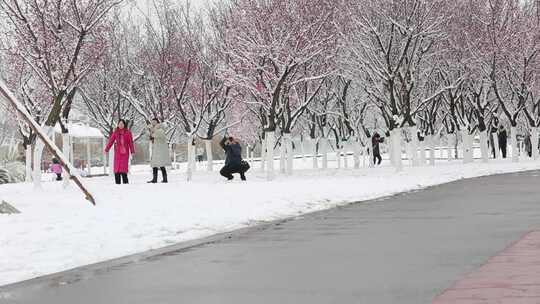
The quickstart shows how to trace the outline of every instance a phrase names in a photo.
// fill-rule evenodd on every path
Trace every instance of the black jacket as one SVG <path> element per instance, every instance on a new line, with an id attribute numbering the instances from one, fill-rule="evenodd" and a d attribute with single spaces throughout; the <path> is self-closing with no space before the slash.
<path id="1" fill-rule="evenodd" d="M 380 143 L 384 141 L 380 136 L 381 135 L 376 134 L 372 137 L 372 141 L 373 155 L 380 155 Z"/>
<path id="2" fill-rule="evenodd" d="M 226 156 L 225 162 L 225 166 L 237 166 L 241 165 L 242 157 L 241 155 L 242 151 L 241 145 L 237 143 L 233 144 L 225 144 L 227 138 L 223 138 L 220 143 L 220 146 L 224 149 Z"/>
<path id="3" fill-rule="evenodd" d="M 499 145 L 503 144 L 506 145 L 507 141 L 507 133 L 505 129 L 504 129 L 498 133 L 498 137 Z"/>

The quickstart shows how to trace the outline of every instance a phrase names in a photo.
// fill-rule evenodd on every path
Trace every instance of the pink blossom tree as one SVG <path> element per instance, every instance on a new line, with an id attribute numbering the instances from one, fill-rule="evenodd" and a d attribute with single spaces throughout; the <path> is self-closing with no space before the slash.
<path id="1" fill-rule="evenodd" d="M 51 105 L 47 100 L 47 90 L 37 82 L 34 77 L 29 66 L 24 62 L 17 60 L 18 58 L 8 56 L 5 62 L 6 69 L 4 69 L 5 78 L 7 83 L 11 88 L 15 88 L 17 93 L 17 98 L 21 101 L 22 105 L 35 121 L 42 124 L 44 120 L 44 114 L 49 110 Z M 33 167 L 41 168 L 41 159 L 34 156 L 35 152 L 36 134 L 32 128 L 23 120 L 13 108 L 7 107 L 7 111 L 13 115 L 16 119 L 18 132 L 22 138 L 22 142 L 25 153 L 25 177 L 27 182 L 32 181 L 34 173 L 37 174 L 41 171 L 32 171 Z"/>
<path id="2" fill-rule="evenodd" d="M 121 22 L 117 17 L 111 24 L 110 30 L 106 34 L 106 39 L 110 42 L 110 46 L 105 52 L 102 59 L 88 76 L 86 81 L 78 87 L 78 93 L 82 98 L 83 103 L 80 107 L 83 112 L 90 118 L 92 124 L 96 126 L 108 137 L 112 134 L 115 129 L 119 119 L 125 119 L 131 126 L 136 127 L 140 125 L 139 121 L 141 117 L 130 102 L 126 100 L 122 94 L 122 88 L 134 77 L 130 71 L 129 48 L 127 41 L 125 38 L 126 31 Z M 135 134 L 134 139 L 136 140 L 141 137 L 142 132 L 139 128 Z"/>
<path id="3" fill-rule="evenodd" d="M 369 97 L 378 107 L 391 133 L 393 163 L 399 170 L 401 166 L 401 128 L 408 124 L 411 134 L 417 133 L 415 116 L 448 88 L 442 86 L 431 95 L 426 95 L 423 89 L 431 70 L 435 68 L 434 60 L 441 42 L 444 37 L 444 26 L 448 17 L 447 9 L 451 9 L 446 1 L 429 1 L 369 1 L 345 1 L 346 9 L 340 29 L 345 53 L 341 59 L 344 69 L 348 70 L 355 78 L 362 80 Z M 412 150 L 416 151 L 417 137 L 412 135 Z M 414 161 L 416 152 L 411 155 Z"/>
<path id="4" fill-rule="evenodd" d="M 328 70 L 310 68 L 317 62 L 323 62 L 332 55 L 330 46 L 336 39 L 332 24 L 336 7 L 332 1 L 314 1 L 304 0 L 300 1 L 282 0 L 265 1 L 259 0 L 241 0 L 228 3 L 222 3 L 222 7 L 213 12 L 219 16 L 212 18 L 217 22 L 214 27 L 223 29 L 221 48 L 226 64 L 220 73 L 228 84 L 244 91 L 249 98 L 246 102 L 264 113 L 266 125 L 261 126 L 265 132 L 268 171 L 266 176 L 271 180 L 274 175 L 274 160 L 275 132 L 279 128 L 278 119 L 290 120 L 285 126 L 290 125 L 306 108 L 305 100 L 294 96 L 294 90 L 305 83 L 318 82 L 332 73 L 332 69 Z M 291 114 L 280 115 L 287 112 Z"/>
<path id="5" fill-rule="evenodd" d="M 504 0 L 490 0 L 487 4 L 475 3 L 468 6 L 471 16 L 477 23 L 477 31 L 469 35 L 478 37 L 468 46 L 483 74 L 478 76 L 488 80 L 499 107 L 509 123 L 511 128 L 511 153 L 513 163 L 518 161 L 518 143 L 517 134 L 520 117 L 524 112 L 530 127 L 533 133 L 537 133 L 536 120 L 532 118 L 529 111 L 525 111 L 530 100 L 535 78 L 538 72 L 539 53 L 540 49 L 538 29 L 538 21 L 534 7 L 536 3 L 532 1 Z M 538 135 L 532 136 L 536 143 Z"/>
<path id="6" fill-rule="evenodd" d="M 2 0 L 0 4 L 0 10 L 5 17 L 7 27 L 3 34 L 4 43 L 8 48 L 9 55 L 17 58 L 28 65 L 37 82 L 46 89 L 48 102 L 51 106 L 46 113 L 43 113 L 45 125 L 49 130 L 59 122 L 65 135 L 68 131 L 65 122 L 68 118 L 77 88 L 98 61 L 107 45 L 107 40 L 102 36 L 108 29 L 106 21 L 109 11 L 121 3 L 121 0 L 92 0 L 64 2 L 60 1 L 36 1 Z M 43 148 L 43 144 L 39 144 L 35 153 L 40 161 Z M 68 141 L 65 137 L 63 151 L 69 153 Z M 34 178 L 35 185 L 39 186 L 40 178 Z M 41 168 L 34 168 L 38 174 Z"/>
<path id="7" fill-rule="evenodd" d="M 212 138 L 227 128 L 226 113 L 231 106 L 235 94 L 227 84 L 217 74 L 218 67 L 222 64 L 218 49 L 213 42 L 216 34 L 208 31 L 207 22 L 201 13 L 193 10 L 189 3 L 182 5 L 166 0 L 155 0 L 150 10 L 153 17 L 146 16 L 143 27 L 132 32 L 133 42 L 142 41 L 142 47 L 138 48 L 131 64 L 133 79 L 122 91 L 124 96 L 147 121 L 156 116 L 166 124 L 171 142 L 175 137 L 183 139 L 187 144 L 187 154 L 188 166 L 187 179 L 191 180 L 195 166 L 195 142 L 198 137 L 206 143 L 208 162 L 207 170 L 212 170 Z"/>

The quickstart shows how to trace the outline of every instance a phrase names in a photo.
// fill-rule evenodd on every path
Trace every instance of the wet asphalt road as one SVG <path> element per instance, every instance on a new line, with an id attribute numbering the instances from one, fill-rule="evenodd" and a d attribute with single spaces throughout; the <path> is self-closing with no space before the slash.
<path id="1" fill-rule="evenodd" d="M 431 303 L 432 299 L 455 281 L 474 269 L 528 231 L 540 227 L 540 172 L 528 172 L 462 181 L 380 200 L 356 204 L 306 216 L 302 218 L 278 223 L 221 236 L 202 245 L 174 251 L 134 262 L 114 261 L 89 269 L 74 270 L 63 274 L 0 288 L 0 303 L 78 304 L 115 303 L 137 304 L 180 303 L 383 303 L 416 304 Z"/>

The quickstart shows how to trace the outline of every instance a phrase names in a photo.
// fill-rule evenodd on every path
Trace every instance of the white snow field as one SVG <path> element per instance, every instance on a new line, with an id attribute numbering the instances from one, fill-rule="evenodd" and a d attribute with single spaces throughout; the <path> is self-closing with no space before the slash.
<path id="1" fill-rule="evenodd" d="M 150 170 L 145 166 L 134 168 L 130 185 L 114 185 L 112 177 L 84 179 L 97 198 L 96 208 L 86 201 L 76 187 L 72 185 L 65 191 L 62 187 L 62 182 L 44 182 L 42 190 L 34 190 L 31 184 L 0 185 L 0 199 L 6 200 L 20 210 L 21 214 L 0 216 L 0 285 L 7 284 L 102 261 L 257 224 L 261 221 L 268 221 L 291 217 L 350 203 L 378 198 L 402 192 L 414 190 L 462 179 L 494 174 L 540 169 L 540 162 L 528 161 L 513 163 L 508 160 L 499 160 L 484 164 L 478 160 L 474 163 L 465 165 L 460 161 L 444 161 L 440 160 L 435 167 L 406 167 L 399 174 L 385 161 L 384 166 L 379 168 L 311 170 L 307 169 L 296 170 L 293 176 L 288 177 L 278 174 L 273 182 L 267 181 L 255 162 L 248 174 L 248 182 L 235 181 L 226 182 L 216 173 L 210 173 L 200 170 L 195 173 L 193 181 L 186 183 L 184 174 L 178 171 L 170 173 L 170 184 L 146 184 Z M 310 159 L 297 159 L 295 163 L 296 168 L 309 167 L 312 163 Z"/>

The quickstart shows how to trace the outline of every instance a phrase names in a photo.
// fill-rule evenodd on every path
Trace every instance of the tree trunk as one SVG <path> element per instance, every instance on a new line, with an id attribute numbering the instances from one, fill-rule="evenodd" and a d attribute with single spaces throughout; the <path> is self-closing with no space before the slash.
<path id="1" fill-rule="evenodd" d="M 74 140 L 75 140 L 74 138 L 70 138 L 69 144 L 70 146 L 70 156 L 71 157 L 67 158 L 70 162 L 72 165 L 74 162 Z"/>
<path id="2" fill-rule="evenodd" d="M 42 157 L 44 148 L 44 144 L 41 140 L 37 139 L 36 140 L 36 144 L 34 149 L 33 168 L 33 178 L 34 188 L 39 189 L 42 187 L 41 182 L 41 178 L 42 174 L 41 169 Z"/>
<path id="3" fill-rule="evenodd" d="M 480 145 L 482 161 L 485 163 L 487 163 L 489 159 L 489 154 L 488 139 L 488 135 L 486 130 L 480 132 Z"/>
<path id="4" fill-rule="evenodd" d="M 279 147 L 279 170 L 281 174 L 285 174 L 286 172 L 286 149 L 284 145 L 284 140 L 282 137 L 282 142 L 280 146 Z"/>
<path id="5" fill-rule="evenodd" d="M 353 155 L 354 165 L 354 169 L 359 169 L 360 167 L 361 148 L 359 139 L 357 137 L 357 139 L 353 141 L 353 149 L 354 157 Z"/>
<path id="6" fill-rule="evenodd" d="M 494 132 L 493 134 L 492 132 L 493 144 L 495 152 L 495 159 L 499 159 L 500 157 L 500 148 L 498 140 L 498 137 L 496 132 Z"/>
<path id="7" fill-rule="evenodd" d="M 176 151 L 177 144 L 171 144 L 171 148 L 172 158 L 173 162 L 171 162 L 175 165 L 173 165 L 173 169 L 178 169 L 179 167 L 178 161 L 178 157 Z"/>
<path id="8" fill-rule="evenodd" d="M 328 140 L 326 137 L 322 137 L 319 143 L 321 151 L 322 157 L 322 169 L 324 170 L 328 169 L 328 150 L 327 152 L 328 144 Z"/>
<path id="9" fill-rule="evenodd" d="M 261 144 L 261 148 L 260 163 L 260 168 L 261 172 L 265 172 L 267 152 L 267 142 L 266 137 Z"/>
<path id="10" fill-rule="evenodd" d="M 15 139 L 14 135 L 10 137 L 7 155 L 7 159 L 10 160 L 14 159 L 16 147 L 15 143 Z"/>
<path id="11" fill-rule="evenodd" d="M 391 130 L 390 134 L 389 138 L 388 136 L 386 143 L 387 142 L 389 158 L 391 165 L 391 166 L 395 167 L 396 165 L 396 161 L 394 148 L 394 144 L 392 136 L 393 132 Z M 373 151 L 371 151 L 370 155 L 372 158 L 370 161 L 373 165 L 374 159 L 373 161 Z M 373 147 L 370 148 L 373 149 Z M 381 153 L 382 155 L 382 150 Z"/>
<path id="12" fill-rule="evenodd" d="M 400 128 L 396 128 L 391 131 L 391 139 L 392 145 L 391 143 L 392 156 L 394 160 L 394 166 L 398 172 L 403 170 L 402 158 L 401 143 L 401 130 Z"/>
<path id="13" fill-rule="evenodd" d="M 286 174 L 290 176 L 291 175 L 293 174 L 293 166 L 294 154 L 293 147 L 292 138 L 290 133 L 285 133 L 284 136 L 284 141 L 286 157 L 287 157 L 286 162 Z"/>
<path id="14" fill-rule="evenodd" d="M 71 152 L 72 154 L 71 147 L 71 138 L 69 134 L 70 133 L 62 133 L 62 151 L 65 156 L 67 159 L 71 159 Z M 69 182 L 70 178 L 69 173 L 65 172 L 63 179 L 63 187 L 65 188 L 69 186 Z"/>
<path id="15" fill-rule="evenodd" d="M 411 167 L 414 166 L 413 153 L 412 143 L 410 142 L 405 142 L 405 150 L 408 162 Z"/>
<path id="16" fill-rule="evenodd" d="M 175 144 L 168 142 L 167 145 L 168 146 L 169 158 L 171 161 L 171 170 L 173 170 L 177 168 L 178 166 L 177 161 L 176 148 L 176 144 Z"/>
<path id="17" fill-rule="evenodd" d="M 462 130 L 462 141 L 463 157 L 463 161 L 465 164 L 474 162 L 473 161 L 472 144 L 472 137 L 468 130 Z"/>
<path id="18" fill-rule="evenodd" d="M 518 142 L 518 148 L 520 152 L 519 157 L 520 161 L 523 161 L 527 159 L 527 154 L 525 149 L 525 145 L 523 141 L 522 142 Z"/>
<path id="19" fill-rule="evenodd" d="M 418 138 L 417 133 L 418 135 L 418 130 L 417 126 L 408 127 L 411 134 L 411 148 L 412 164 L 413 166 L 417 166 L 419 165 L 418 154 Z"/>
<path id="20" fill-rule="evenodd" d="M 301 137 L 300 142 L 300 146 L 301 152 L 300 150 L 302 161 L 304 164 L 306 161 L 305 145 L 305 142 L 304 137 Z"/>
<path id="21" fill-rule="evenodd" d="M 270 131 L 266 132 L 266 144 L 267 152 L 266 150 L 267 170 L 267 180 L 271 181 L 272 180 L 273 180 L 275 176 L 274 167 L 274 152 L 275 136 L 275 132 L 273 131 Z"/>
<path id="22" fill-rule="evenodd" d="M 107 157 L 104 151 L 105 148 L 107 143 L 105 139 L 106 138 L 102 138 L 102 143 L 101 150 L 100 150 L 102 154 L 103 173 L 105 175 L 109 174 L 108 173 L 107 168 Z"/>
<path id="23" fill-rule="evenodd" d="M 454 156 L 457 161 L 459 158 L 459 152 L 458 145 L 459 141 L 458 136 L 459 136 L 457 132 L 455 134 L 454 149 L 453 149 L 455 152 Z"/>
<path id="24" fill-rule="evenodd" d="M 32 180 L 32 168 L 33 154 L 32 152 L 34 145 L 32 145 L 28 144 L 27 146 L 26 144 L 25 155 L 25 181 L 27 182 L 31 182 Z"/>
<path id="25" fill-rule="evenodd" d="M 341 163 L 342 159 L 341 154 L 341 146 L 337 146 L 339 147 L 336 147 L 335 153 L 336 165 L 338 169 L 341 169 Z"/>
<path id="26" fill-rule="evenodd" d="M 198 171 L 199 169 L 199 164 L 197 161 L 197 157 L 198 153 L 197 150 L 197 146 L 198 145 L 194 144 L 192 146 L 192 156 L 191 161 L 192 159 L 192 165 L 193 171 L 194 173 Z M 195 138 L 195 136 L 192 137 Z"/>
<path id="27" fill-rule="evenodd" d="M 519 162 L 519 154 L 517 136 L 517 127 L 512 126 L 511 129 L 511 148 L 512 148 L 511 152 L 512 158 L 512 162 L 515 163 Z"/>
<path id="28" fill-rule="evenodd" d="M 103 151 L 104 155 L 104 160 L 105 174 L 108 175 L 113 174 L 112 169 L 112 167 L 110 165 L 110 151 L 107 153 Z"/>
<path id="29" fill-rule="evenodd" d="M 427 136 L 423 138 L 425 139 L 419 142 L 419 166 L 425 166 L 426 164 L 426 146 Z"/>
<path id="30" fill-rule="evenodd" d="M 366 167 L 366 163 L 367 163 L 367 167 L 372 168 L 374 165 L 374 161 L 372 155 L 371 149 L 369 145 L 369 144 L 364 147 L 363 148 L 363 167 Z"/>
<path id="31" fill-rule="evenodd" d="M 191 148 L 192 150 L 191 159 L 190 157 L 191 163 L 191 164 L 193 172 L 194 173 L 198 171 L 198 167 L 197 164 L 198 164 L 196 159 L 197 155 L 197 148 L 196 144 L 193 144 Z"/>
<path id="32" fill-rule="evenodd" d="M 429 140 L 430 150 L 429 154 L 431 156 L 429 157 L 430 161 L 429 161 L 431 166 L 435 166 L 436 160 L 436 135 L 429 135 Z"/>
<path id="33" fill-rule="evenodd" d="M 110 172 L 110 174 L 114 174 L 114 148 L 113 148 L 109 150 L 108 155 L 108 164 Z"/>
<path id="34" fill-rule="evenodd" d="M 195 146 L 193 145 L 193 141 L 194 137 L 191 133 L 189 136 L 188 134 L 187 145 L 187 156 L 186 167 L 187 165 L 186 175 L 187 181 L 191 181 L 193 177 L 195 160 Z"/>
<path id="35" fill-rule="evenodd" d="M 318 169 L 318 155 L 317 147 L 317 143 L 315 138 L 310 138 L 311 147 L 312 151 L 312 157 L 313 169 Z"/>
<path id="36" fill-rule="evenodd" d="M 539 140 L 538 138 L 539 134 L 538 129 L 537 127 L 533 127 L 531 130 L 531 142 L 532 154 L 532 158 L 537 161 L 540 155 L 538 148 Z"/>
<path id="37" fill-rule="evenodd" d="M 447 134 L 447 155 L 448 161 L 451 161 L 452 159 L 452 155 L 454 144 L 454 139 L 452 138 L 456 138 L 455 137 L 453 133 L 451 134 Z"/>
<path id="38" fill-rule="evenodd" d="M 347 151 L 348 141 L 343 141 L 342 144 L 341 148 L 343 157 L 343 165 L 345 169 L 348 169 L 348 158 Z"/>
<path id="39" fill-rule="evenodd" d="M 204 139 L 206 153 L 207 159 L 207 170 L 208 172 L 212 172 L 213 170 L 213 161 L 212 144 L 212 140 L 210 139 L 206 139 L 205 141 Z M 249 152 L 249 149 L 248 150 Z"/>
<path id="40" fill-rule="evenodd" d="M 88 175 L 92 175 L 91 160 L 91 140 L 90 138 L 86 138 L 86 153 L 87 165 Z"/>
<path id="41" fill-rule="evenodd" d="M 45 145 L 43 141 L 36 137 L 36 142 L 34 151 L 34 155 L 33 162 L 34 160 L 33 171 L 34 169 L 33 176 L 34 188 L 38 189 L 42 189 L 42 168 L 41 168 L 43 156 L 43 152 Z M 53 133 L 53 128 L 46 126 L 43 127 L 46 137 L 50 138 Z"/>

